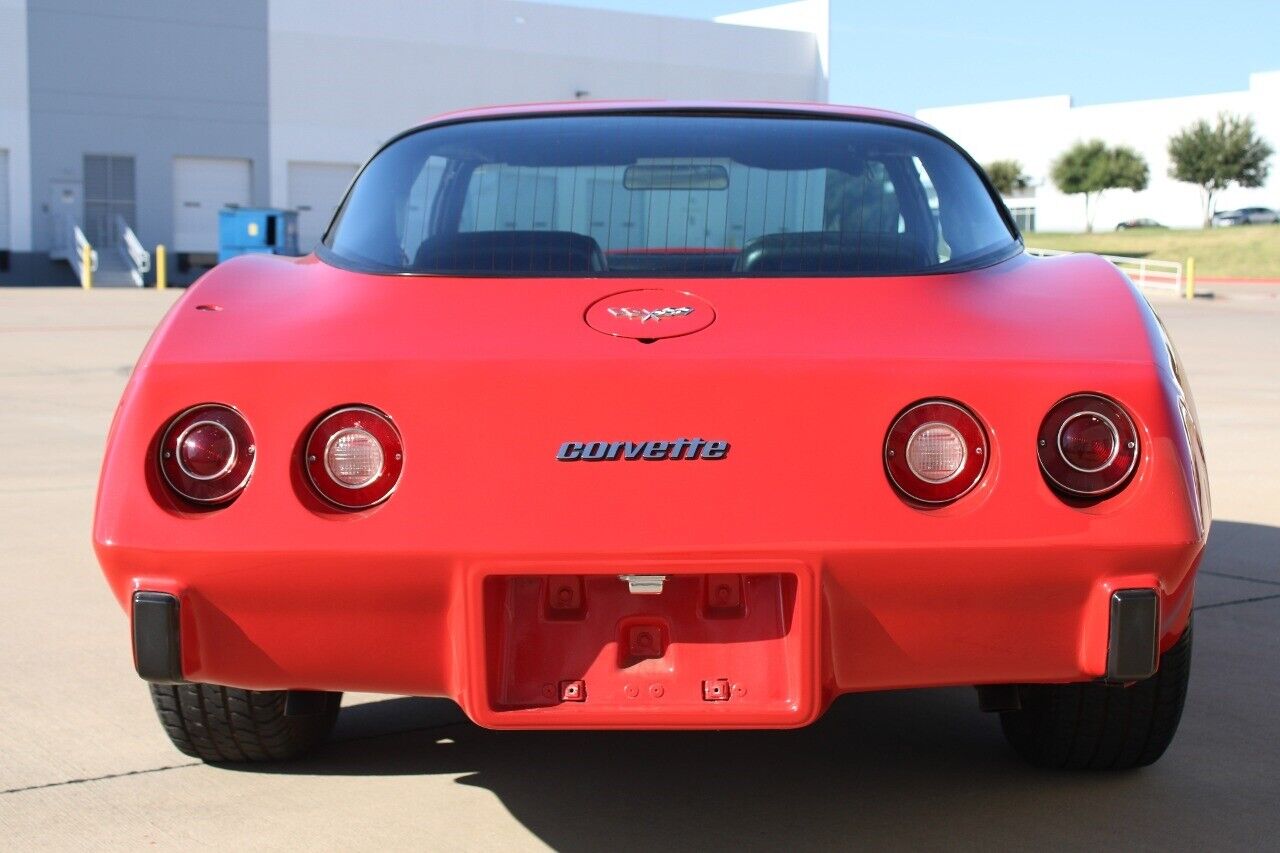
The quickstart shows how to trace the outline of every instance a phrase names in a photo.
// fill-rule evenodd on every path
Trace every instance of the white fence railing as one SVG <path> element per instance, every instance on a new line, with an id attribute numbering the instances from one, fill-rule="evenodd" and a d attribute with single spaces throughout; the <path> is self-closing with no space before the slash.
<path id="1" fill-rule="evenodd" d="M 1178 295 L 1182 293 L 1183 285 L 1183 264 L 1179 262 L 1122 256 L 1100 255 L 1103 259 L 1108 261 L 1127 274 L 1133 282 L 1141 287 L 1168 292 Z M 1069 251 L 1027 247 L 1027 254 L 1037 257 L 1048 257 L 1075 254 Z"/>
<path id="2" fill-rule="evenodd" d="M 128 266 L 131 278 L 136 286 L 141 287 L 145 285 L 145 274 L 151 270 L 151 255 L 142 245 L 123 217 L 117 214 L 115 218 L 115 229 L 118 236 L 117 249 Z"/>

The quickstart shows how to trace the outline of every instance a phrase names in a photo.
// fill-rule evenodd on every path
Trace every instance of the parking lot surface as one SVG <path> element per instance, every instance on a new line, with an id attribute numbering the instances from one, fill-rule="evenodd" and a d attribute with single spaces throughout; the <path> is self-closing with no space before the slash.
<path id="1" fill-rule="evenodd" d="M 733 733 L 493 733 L 473 727 L 447 701 L 349 695 L 332 742 L 305 762 L 252 768 L 206 767 L 173 750 L 154 718 L 145 686 L 132 673 L 126 619 L 102 583 L 89 543 L 97 468 L 114 406 L 150 330 L 178 294 L 149 291 L 0 290 L 0 540 L 5 545 L 0 600 L 0 838 L 5 848 L 139 847 L 496 849 L 815 848 L 1079 847 L 1100 844 L 1131 849 L 1275 849 L 1280 842 L 1280 371 L 1280 301 L 1271 289 L 1223 288 L 1213 300 L 1154 300 L 1182 352 L 1199 405 L 1211 470 L 1215 520 L 1198 587 L 1193 677 L 1181 730 L 1165 758 L 1151 768 L 1124 774 L 1059 774 L 1026 768 L 1003 744 L 996 717 L 979 713 L 972 689 L 846 696 L 817 725 L 801 731 Z"/>

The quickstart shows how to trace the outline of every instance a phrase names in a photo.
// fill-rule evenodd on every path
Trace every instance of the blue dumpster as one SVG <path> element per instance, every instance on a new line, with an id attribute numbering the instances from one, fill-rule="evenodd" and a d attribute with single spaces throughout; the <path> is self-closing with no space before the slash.
<path id="1" fill-rule="evenodd" d="M 221 210 L 219 214 L 219 262 L 244 254 L 263 253 L 283 255 L 298 255 L 297 211 L 269 208 L 232 207 Z"/>

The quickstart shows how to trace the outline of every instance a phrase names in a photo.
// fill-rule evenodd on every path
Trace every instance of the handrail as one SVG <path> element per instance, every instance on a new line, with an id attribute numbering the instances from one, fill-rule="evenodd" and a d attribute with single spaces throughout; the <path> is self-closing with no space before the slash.
<path id="1" fill-rule="evenodd" d="M 86 247 L 89 251 L 90 263 L 90 272 L 97 272 L 99 264 L 99 258 L 97 250 L 92 248 L 83 232 L 78 225 L 72 223 L 72 230 L 74 245 L 74 250 L 70 254 L 69 260 L 79 280 L 84 280 L 84 273 L 82 260 Z"/>
<path id="2" fill-rule="evenodd" d="M 151 270 L 151 255 L 142 245 L 136 235 L 122 216 L 117 214 L 114 221 L 117 235 L 117 248 L 122 257 L 129 266 L 129 271 L 132 279 L 137 286 L 145 286 L 144 274 Z"/>
<path id="3" fill-rule="evenodd" d="M 1183 264 L 1178 262 L 1126 256 L 1098 255 L 1126 273 L 1138 286 L 1180 294 L 1182 291 L 1183 273 Z M 1026 247 L 1026 253 L 1035 257 L 1049 257 L 1076 254 L 1072 251 Z"/>
<path id="4" fill-rule="evenodd" d="M 67 260 L 74 271 L 78 280 L 83 280 L 84 272 L 82 260 L 85 249 L 89 248 L 90 264 L 90 272 L 96 272 L 98 268 L 98 252 L 92 248 L 83 232 L 70 213 L 64 213 L 58 222 L 59 232 L 50 253 L 51 257 Z"/>

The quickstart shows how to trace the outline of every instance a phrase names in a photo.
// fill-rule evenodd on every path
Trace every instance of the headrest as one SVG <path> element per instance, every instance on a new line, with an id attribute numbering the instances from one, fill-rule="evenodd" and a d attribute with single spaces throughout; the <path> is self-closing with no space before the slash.
<path id="1" fill-rule="evenodd" d="M 913 236 L 902 233 L 848 233 L 833 231 L 764 234 L 745 243 L 737 262 L 736 271 L 755 273 L 791 273 L 802 274 L 825 273 L 860 275 L 884 275 L 913 273 L 929 265 L 928 249 Z"/>
<path id="2" fill-rule="evenodd" d="M 590 236 L 568 231 L 490 231 L 444 234 L 429 238 L 422 243 L 415 257 L 414 271 L 437 273 L 533 273 L 548 274 L 576 272 L 602 271 L 606 268 L 603 254 L 597 241 Z"/>

